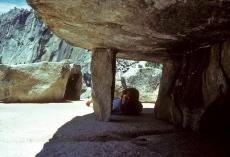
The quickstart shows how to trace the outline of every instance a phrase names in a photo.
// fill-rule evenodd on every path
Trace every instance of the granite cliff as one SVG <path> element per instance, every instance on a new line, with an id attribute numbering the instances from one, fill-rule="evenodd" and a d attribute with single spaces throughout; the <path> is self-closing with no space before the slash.
<path id="1" fill-rule="evenodd" d="M 89 69 L 89 65 L 91 58 L 91 52 L 87 50 L 81 48 L 69 46 L 66 42 L 59 38 L 48 29 L 44 23 L 34 17 L 33 10 L 27 10 L 15 8 L 9 12 L 0 16 L 0 28 L 1 32 L 0 37 L 0 64 L 11 64 L 9 65 L 22 64 L 33 63 L 43 61 L 58 62 L 64 59 L 68 59 L 73 60 L 76 64 L 81 65 L 85 74 Z"/>

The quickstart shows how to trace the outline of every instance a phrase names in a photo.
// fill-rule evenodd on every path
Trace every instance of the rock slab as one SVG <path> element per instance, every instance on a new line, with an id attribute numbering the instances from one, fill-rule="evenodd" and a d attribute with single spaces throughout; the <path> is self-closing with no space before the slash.
<path id="1" fill-rule="evenodd" d="M 170 1 L 162 0 L 129 0 L 125 1 L 103 0 L 90 0 L 86 1 L 80 0 L 68 0 L 64 1 L 60 0 L 27 0 L 28 4 L 35 9 L 35 15 L 49 27 L 55 34 L 63 39 L 71 45 L 84 48 L 91 50 L 98 48 L 107 48 L 116 50 L 118 58 L 137 60 L 145 60 L 163 62 L 175 56 L 170 55 L 172 53 L 177 55 L 179 51 L 192 47 L 196 47 L 229 39 L 230 34 L 229 31 L 229 0 L 218 0 L 214 1 L 200 0 L 174 0 Z M 169 54 L 169 49 L 172 50 Z"/>
<path id="2" fill-rule="evenodd" d="M 72 63 L 60 62 L 61 63 L 55 62 L 41 62 L 39 63 L 30 64 L 12 65 L 13 66 L 5 65 L 0 65 L 0 85 L 1 83 L 0 90 L 0 101 L 7 102 L 54 102 L 63 101 L 66 91 L 70 90 L 65 88 L 67 88 L 68 80 L 72 80 L 74 77 L 74 83 L 72 83 L 74 90 L 71 91 L 76 94 L 73 96 L 68 96 L 68 98 L 79 99 L 80 93 L 82 82 L 81 71 L 81 67 Z"/>

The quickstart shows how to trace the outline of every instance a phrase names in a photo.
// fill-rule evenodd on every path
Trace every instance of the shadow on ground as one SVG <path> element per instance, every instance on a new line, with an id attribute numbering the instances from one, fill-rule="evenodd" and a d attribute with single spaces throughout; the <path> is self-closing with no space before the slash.
<path id="1" fill-rule="evenodd" d="M 67 123 L 60 127 L 50 140 L 46 143 L 41 151 L 35 156 L 40 157 L 106 157 L 110 156 L 115 157 L 167 157 L 225 157 L 229 156 L 230 152 L 227 148 L 230 144 L 228 139 L 224 136 L 219 137 L 205 136 L 199 133 L 186 130 L 181 128 L 177 128 L 169 123 L 155 119 L 153 113 L 153 109 L 145 108 L 140 116 L 130 116 L 116 115 L 112 116 L 110 122 L 102 122 L 95 119 L 94 114 L 90 114 L 82 116 L 77 116 Z"/>

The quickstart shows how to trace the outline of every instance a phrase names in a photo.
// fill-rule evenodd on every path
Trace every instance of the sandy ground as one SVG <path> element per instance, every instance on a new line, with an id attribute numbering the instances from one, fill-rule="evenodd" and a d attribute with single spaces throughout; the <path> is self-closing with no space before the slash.
<path id="1" fill-rule="evenodd" d="M 33 157 L 42 150 L 44 143 L 48 142 L 49 140 L 59 128 L 72 119 L 77 116 L 82 116 L 93 112 L 93 107 L 85 107 L 86 100 L 79 101 L 75 101 L 66 103 L 0 103 L 0 157 Z M 152 108 L 154 104 L 144 104 L 144 108 Z"/>
<path id="2" fill-rule="evenodd" d="M 57 130 L 61 126 L 72 119 L 77 116 L 81 116 L 93 112 L 93 107 L 85 107 L 85 100 L 81 101 L 77 101 L 66 103 L 11 103 L 0 103 L 0 157 L 34 157 L 43 147 L 44 143 L 48 141 L 53 135 Z"/>

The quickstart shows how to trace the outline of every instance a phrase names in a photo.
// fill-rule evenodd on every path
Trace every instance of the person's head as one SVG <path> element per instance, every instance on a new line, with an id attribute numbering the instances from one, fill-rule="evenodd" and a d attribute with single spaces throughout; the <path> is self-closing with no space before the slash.
<path id="1" fill-rule="evenodd" d="M 122 104 L 125 105 L 129 104 L 131 102 L 138 102 L 139 100 L 139 91 L 137 89 L 133 88 L 129 88 L 125 89 L 122 93 L 121 100 L 122 98 Z"/>
<path id="2" fill-rule="evenodd" d="M 142 109 L 142 105 L 139 101 L 139 91 L 137 89 L 133 88 L 129 88 L 125 89 L 122 93 L 122 98 L 121 96 L 122 102 L 122 113 L 126 115 L 136 115 L 140 113 Z"/>

